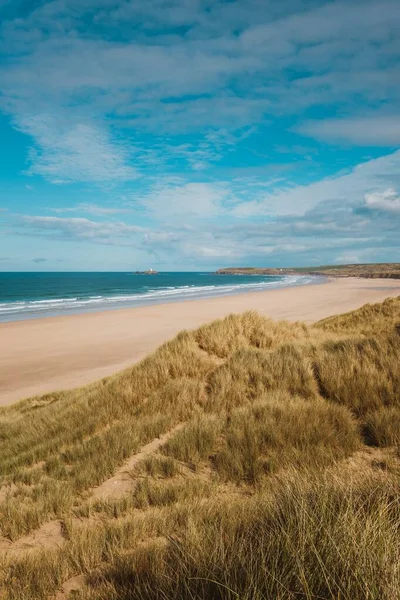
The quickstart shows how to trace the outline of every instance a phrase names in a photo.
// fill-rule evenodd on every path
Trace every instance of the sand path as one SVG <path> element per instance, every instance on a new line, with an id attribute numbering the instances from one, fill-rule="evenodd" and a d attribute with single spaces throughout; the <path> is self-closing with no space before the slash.
<path id="1" fill-rule="evenodd" d="M 196 328 L 202 324 L 233 312 L 241 312 L 252 309 L 276 319 L 302 320 L 312 322 L 333 314 L 355 309 L 368 302 L 378 302 L 389 296 L 400 296 L 400 280 L 372 280 L 349 278 L 333 280 L 329 283 L 208 299 L 181 302 L 145 307 L 0 324 L 0 405 L 10 404 L 22 398 L 56 390 L 77 387 L 109 375 L 139 360 L 182 329 Z"/>
<path id="2" fill-rule="evenodd" d="M 114 475 L 92 490 L 91 500 L 106 500 L 118 498 L 133 489 L 135 484 L 135 480 L 132 476 L 132 472 L 134 468 L 148 457 L 155 453 L 167 443 L 171 437 L 185 425 L 181 423 L 169 431 L 154 439 L 143 447 L 140 451 L 134 454 L 117 469 Z"/>
<path id="3" fill-rule="evenodd" d="M 107 501 L 117 499 L 133 490 L 137 484 L 138 478 L 131 473 L 139 464 L 162 448 L 186 423 L 181 423 L 143 446 L 138 452 L 134 453 L 118 468 L 113 475 L 91 490 L 90 501 Z M 0 556 L 15 556 L 28 551 L 42 549 L 55 549 L 65 542 L 62 527 L 62 522 L 58 519 L 43 523 L 39 528 L 13 541 L 0 537 Z M 77 518 L 76 521 L 80 523 L 82 519 Z"/>

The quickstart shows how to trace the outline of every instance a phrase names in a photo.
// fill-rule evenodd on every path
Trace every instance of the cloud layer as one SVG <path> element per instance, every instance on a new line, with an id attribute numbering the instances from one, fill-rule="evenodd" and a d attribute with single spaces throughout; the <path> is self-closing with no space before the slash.
<path id="1" fill-rule="evenodd" d="M 26 163 L 18 181 L 29 196 L 19 203 L 7 196 L 8 213 L 1 213 L 3 234 L 50 242 L 69 242 L 135 248 L 170 265 L 216 266 L 237 263 L 315 264 L 352 257 L 356 260 L 399 259 L 398 231 L 400 214 L 400 79 L 398 33 L 400 29 L 400 3 L 396 0 L 333 1 L 317 0 L 231 0 L 51 0 L 32 3 L 0 0 L 0 109 L 21 136 L 21 148 Z M 42 247 L 33 256 L 42 256 Z"/>
<path id="2" fill-rule="evenodd" d="M 399 246 L 400 214 L 400 198 L 393 188 L 387 187 L 379 191 L 364 193 L 365 186 L 375 188 L 378 182 L 398 181 L 400 157 L 398 153 L 359 166 L 351 172 L 325 181 L 281 192 L 273 197 L 276 204 L 272 207 L 270 199 L 250 203 L 241 201 L 228 186 L 198 185 L 176 187 L 177 181 L 158 193 L 158 198 L 152 206 L 145 197 L 142 201 L 142 208 L 151 214 L 154 209 L 159 218 L 158 223 L 148 228 L 129 224 L 120 220 L 109 220 L 113 213 L 101 212 L 97 215 L 107 220 L 98 221 L 82 217 L 17 216 L 11 217 L 14 231 L 29 235 L 68 241 L 83 241 L 91 243 L 138 248 L 156 257 L 162 264 L 165 260 L 184 260 L 186 264 L 201 264 L 208 266 L 219 264 L 319 264 L 326 262 L 351 260 L 351 262 L 381 260 L 385 254 L 396 259 Z M 254 218 L 244 218 L 243 210 L 249 207 Z M 90 210 L 94 207 L 78 205 L 74 210 Z"/>
<path id="3" fill-rule="evenodd" d="M 161 144 L 163 133 L 201 132 L 205 155 L 218 154 L 206 132 L 226 126 L 232 129 L 259 122 L 267 116 L 295 115 L 311 107 L 336 104 L 336 111 L 351 113 L 361 104 L 372 109 L 385 101 L 385 111 L 398 109 L 400 76 L 396 38 L 400 25 L 400 4 L 395 1 L 310 2 L 295 0 L 280 3 L 248 1 L 227 2 L 152 0 L 148 2 L 113 0 L 93 1 L 56 0 L 41 4 L 22 18 L 5 18 L 2 28 L 4 66 L 1 73 L 3 105 L 17 127 L 34 139 L 29 171 L 55 181 L 123 182 L 134 178 L 145 157 L 135 145 L 137 132 L 151 132 Z M 399 144 L 399 113 L 386 115 L 305 122 L 298 124 L 298 130 L 309 136 L 331 140 L 342 139 L 364 143 Z M 132 143 L 117 141 L 122 127 L 131 131 Z M 195 167 L 202 169 L 201 147 L 197 160 L 189 159 Z"/>

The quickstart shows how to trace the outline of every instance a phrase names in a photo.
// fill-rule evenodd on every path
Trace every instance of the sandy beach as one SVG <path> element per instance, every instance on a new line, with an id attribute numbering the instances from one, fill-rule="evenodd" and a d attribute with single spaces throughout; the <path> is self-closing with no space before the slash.
<path id="1" fill-rule="evenodd" d="M 256 310 L 263 315 L 276 319 L 303 320 L 310 323 L 330 315 L 354 309 L 368 302 L 378 302 L 390 296 L 400 295 L 400 280 L 358 279 L 348 278 L 332 280 L 327 283 L 208 299 L 197 300 L 96 313 L 38 319 L 0 324 L 0 405 L 10 404 L 23 398 L 56 390 L 77 387 L 109 375 L 139 360 L 182 329 L 196 328 L 202 324 L 233 312 Z"/>

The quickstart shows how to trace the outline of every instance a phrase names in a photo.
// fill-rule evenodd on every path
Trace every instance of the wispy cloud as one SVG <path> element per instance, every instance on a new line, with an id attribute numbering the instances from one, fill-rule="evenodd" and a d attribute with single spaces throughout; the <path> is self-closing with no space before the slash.
<path id="1" fill-rule="evenodd" d="M 53 0 L 33 3 L 5 2 L 1 24 L 0 107 L 15 128 L 29 137 L 26 173 L 34 178 L 34 187 L 22 180 L 25 197 L 21 216 L 11 221 L 7 214 L 1 214 L 11 232 L 48 239 L 138 247 L 174 264 L 214 264 L 220 261 L 256 262 L 294 259 L 304 262 L 347 256 L 372 257 L 397 246 L 400 179 L 400 151 L 392 151 L 400 142 L 399 113 L 400 91 L 397 34 L 400 27 L 400 5 L 396 0 L 332 1 L 290 0 L 286 2 L 161 0 Z M 56 185 L 71 184 L 52 207 L 47 186 L 39 178 Z M 42 248 L 30 256 L 42 256 Z"/>
<path id="2" fill-rule="evenodd" d="M 189 184 L 179 180 L 171 181 L 167 187 L 154 189 L 152 194 L 140 201 L 140 206 L 155 218 L 156 224 L 144 229 L 121 221 L 94 221 L 83 218 L 28 216 L 19 217 L 16 225 L 24 234 L 64 240 L 84 241 L 95 244 L 110 244 L 118 246 L 134 246 L 163 262 L 182 260 L 187 264 L 200 264 L 213 266 L 217 264 L 316 264 L 335 260 L 339 262 L 346 256 L 359 257 L 368 260 L 379 260 L 386 252 L 394 257 L 399 248 L 398 235 L 400 224 L 398 157 L 398 153 L 362 164 L 351 172 L 327 181 L 326 185 L 314 184 L 276 193 L 275 215 L 269 215 L 272 193 L 267 205 L 253 200 L 252 208 L 255 218 L 243 219 L 241 212 L 236 209 L 238 198 L 233 184 Z M 397 178 L 397 187 L 388 187 Z"/>
<path id="3" fill-rule="evenodd" d="M 311 209 L 320 203 L 329 203 L 334 211 L 336 204 L 346 204 L 349 208 L 360 203 L 367 192 L 382 192 L 389 187 L 396 187 L 400 185 L 400 150 L 388 155 L 359 164 L 347 173 L 323 179 L 312 184 L 292 186 L 281 189 L 276 189 L 259 199 L 241 203 L 234 209 L 234 213 L 240 217 L 294 214 L 300 215 Z"/>
<path id="4" fill-rule="evenodd" d="M 105 183 L 126 182 L 137 176 L 137 167 L 128 144 L 121 142 L 116 130 L 147 131 L 156 137 L 164 133 L 201 132 L 204 140 L 192 154 L 191 168 L 201 171 L 220 154 L 208 135 L 213 129 L 226 127 L 229 133 L 272 116 L 295 115 L 303 108 L 334 103 L 349 115 L 344 121 L 299 124 L 300 130 L 315 137 L 338 137 L 361 143 L 393 144 L 398 142 L 398 127 L 390 128 L 390 116 L 382 117 L 376 136 L 368 133 L 367 118 L 361 119 L 357 113 L 360 102 L 373 107 L 384 99 L 387 111 L 397 106 L 400 96 L 396 73 L 396 35 L 400 25 L 400 4 L 392 0 L 378 3 L 368 0 L 361 7 L 357 1 L 324 3 L 320 6 L 297 0 L 278 6 L 251 1 L 245 3 L 217 1 L 212 3 L 167 1 L 129 2 L 106 0 L 101 3 L 57 0 L 40 5 L 20 19 L 5 21 L 2 30 L 5 58 L 2 76 L 3 107 L 11 114 L 16 126 L 35 140 L 28 172 L 42 176 L 53 182 L 77 181 Z M 92 30 L 80 33 L 83 21 L 95 14 Z M 128 25 L 141 22 L 141 27 L 134 30 Z M 184 35 L 177 31 L 175 27 L 184 27 Z"/>
<path id="5" fill-rule="evenodd" d="M 300 125 L 297 129 L 300 133 L 319 139 L 332 142 L 343 141 L 350 143 L 369 146 L 396 146 L 400 145 L 400 114 L 384 115 L 378 115 L 372 114 L 368 117 L 354 117 L 343 119 L 324 119 L 320 121 L 308 121 Z"/>
<path id="6" fill-rule="evenodd" d="M 127 214 L 132 212 L 132 208 L 128 208 L 114 207 L 107 206 L 90 203 L 83 202 L 74 206 L 64 207 L 48 208 L 51 212 L 60 213 L 85 213 L 96 216 L 108 215 L 112 215 Z"/>
<path id="7" fill-rule="evenodd" d="M 181 223 L 189 220 L 210 219 L 220 216 L 227 210 L 233 198 L 230 187 L 225 183 L 217 183 L 213 184 L 197 182 L 188 182 L 178 179 L 167 181 L 152 188 L 146 197 L 138 201 L 148 214 L 158 221 L 162 221 L 170 223 L 177 222 Z"/>
<path id="8" fill-rule="evenodd" d="M 108 134 L 103 130 L 89 123 L 62 123 L 61 119 L 55 119 L 45 115 L 25 115 L 17 120 L 17 125 L 20 130 L 32 136 L 37 144 L 30 150 L 30 157 L 31 165 L 27 172 L 31 175 L 41 175 L 53 183 L 59 184 L 77 181 L 90 182 L 105 184 L 119 183 L 135 179 L 138 172 L 132 167 L 128 165 L 128 149 L 117 142 L 112 142 Z"/>
<path id="9" fill-rule="evenodd" d="M 24 215 L 16 218 L 16 222 L 17 228 L 20 228 L 31 234 L 67 240 L 84 240 L 96 243 L 121 243 L 121 240 L 129 241 L 134 239 L 138 234 L 143 234 L 145 230 L 141 227 L 127 224 L 123 222 L 97 222 L 84 218 L 68 218 Z"/>

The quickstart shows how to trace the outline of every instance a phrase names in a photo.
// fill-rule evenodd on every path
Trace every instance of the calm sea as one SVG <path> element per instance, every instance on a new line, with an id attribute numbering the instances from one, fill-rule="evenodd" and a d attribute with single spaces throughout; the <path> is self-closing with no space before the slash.
<path id="1" fill-rule="evenodd" d="M 160 273 L 156 275 L 139 275 L 132 273 L 61 273 L 0 273 L 0 321 L 8 321 L 102 310 L 162 303 L 181 300 L 204 298 L 308 284 L 316 279 L 306 276 L 264 276 L 216 275 L 212 273 L 184 272 Z"/>

